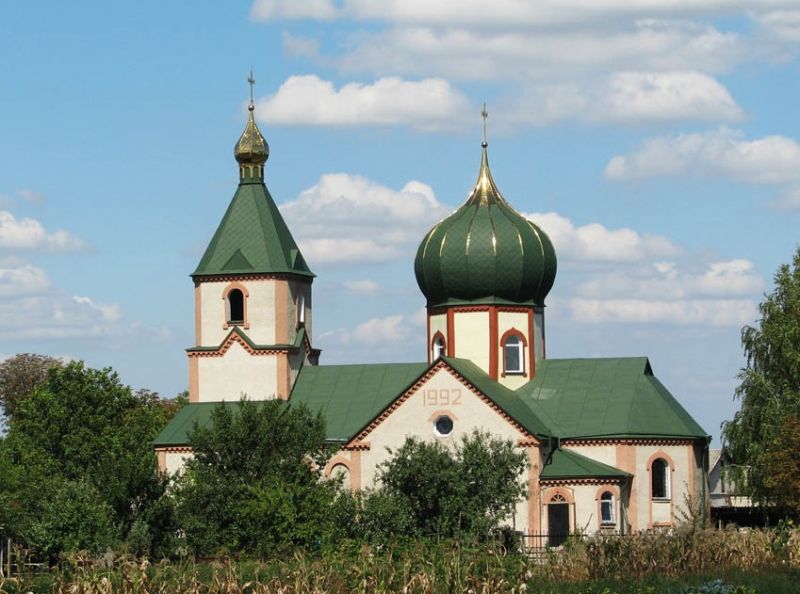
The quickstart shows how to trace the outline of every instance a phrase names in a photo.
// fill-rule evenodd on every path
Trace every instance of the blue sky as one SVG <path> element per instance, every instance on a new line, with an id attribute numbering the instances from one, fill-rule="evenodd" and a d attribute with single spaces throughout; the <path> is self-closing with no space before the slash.
<path id="1" fill-rule="evenodd" d="M 112 366 L 128 384 L 171 396 L 187 387 L 185 349 L 192 342 L 192 271 L 236 188 L 237 172 L 231 151 L 244 123 L 248 68 L 255 69 L 257 117 L 271 148 L 266 178 L 314 272 L 315 343 L 323 349 L 322 363 L 423 360 L 424 354 L 423 300 L 413 279 L 412 260 L 417 243 L 430 226 L 464 200 L 478 171 L 482 101 L 488 101 L 490 160 L 495 180 L 508 200 L 549 232 L 559 255 L 559 273 L 547 309 L 548 354 L 552 357 L 648 355 L 658 376 L 713 436 L 737 408 L 732 398 L 742 360 L 739 329 L 757 318 L 757 303 L 771 287 L 773 271 L 796 250 L 800 215 L 800 76 L 800 13 L 796 0 L 663 0 L 545 1 L 533 3 L 426 0 L 258 0 L 254 2 L 16 3 L 3 8 L 0 41 L 0 356 L 29 351 L 83 359 L 93 366 Z"/>

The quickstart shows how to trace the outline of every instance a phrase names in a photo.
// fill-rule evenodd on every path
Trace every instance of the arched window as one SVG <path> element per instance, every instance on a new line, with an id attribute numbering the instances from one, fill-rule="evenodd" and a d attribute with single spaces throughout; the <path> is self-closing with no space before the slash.
<path id="1" fill-rule="evenodd" d="M 652 499 L 670 499 L 670 468 L 668 462 L 662 458 L 656 458 L 651 465 L 651 493 Z"/>
<path id="2" fill-rule="evenodd" d="M 445 355 L 446 352 L 444 339 L 441 335 L 437 335 L 434 339 L 432 345 L 432 360 L 436 361 L 435 360 Z"/>
<path id="3" fill-rule="evenodd" d="M 524 343 L 522 338 L 516 334 L 508 335 L 503 344 L 504 362 L 504 372 L 507 374 L 515 374 L 524 373 Z"/>
<path id="4" fill-rule="evenodd" d="M 614 495 L 609 491 L 605 491 L 600 498 L 600 505 L 601 525 L 605 526 L 616 525 L 615 516 Z"/>
<path id="5" fill-rule="evenodd" d="M 242 291 L 237 288 L 229 290 L 227 297 L 227 320 L 229 324 L 244 324 L 244 296 Z"/>

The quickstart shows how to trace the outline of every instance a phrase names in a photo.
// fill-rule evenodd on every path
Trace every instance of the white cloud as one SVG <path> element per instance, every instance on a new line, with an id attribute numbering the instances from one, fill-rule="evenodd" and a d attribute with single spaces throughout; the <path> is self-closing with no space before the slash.
<path id="1" fill-rule="evenodd" d="M 272 124 L 331 126 L 353 126 L 376 125 L 387 126 L 408 124 L 418 129 L 427 130 L 449 127 L 461 119 L 468 110 L 468 101 L 444 79 L 428 78 L 418 81 L 409 81 L 394 77 L 379 78 L 373 84 L 349 83 L 337 90 L 332 82 L 323 80 L 314 75 L 290 76 L 281 86 L 275 94 L 258 102 L 256 112 L 259 118 Z"/>
<path id="2" fill-rule="evenodd" d="M 0 210 L 0 248 L 23 249 L 57 251 L 72 251 L 84 249 L 87 247 L 84 241 L 64 230 L 59 230 L 52 232 L 47 231 L 39 221 L 31 218 L 23 218 L 17 219 L 10 211 Z"/>
<path id="3" fill-rule="evenodd" d="M 409 182 L 399 190 L 394 190 L 357 175 L 342 173 L 331 173 L 322 176 L 317 184 L 305 190 L 293 201 L 281 205 L 281 210 L 310 266 L 348 262 L 384 261 L 397 257 L 410 257 L 417 244 L 432 225 L 449 213 L 450 209 L 437 200 L 431 187 L 418 181 Z"/>
<path id="4" fill-rule="evenodd" d="M 800 210 L 800 142 L 785 136 L 775 135 L 749 140 L 739 131 L 723 127 L 709 132 L 657 137 L 646 140 L 639 148 L 628 154 L 615 156 L 608 162 L 604 173 L 608 179 L 620 181 L 640 180 L 660 176 L 682 176 L 719 177 L 747 183 L 773 185 L 780 188 L 780 195 L 770 203 L 777 209 Z"/>
<path id="5" fill-rule="evenodd" d="M 648 140 L 633 153 L 614 156 L 609 162 L 605 170 L 606 178 L 617 180 L 633 180 L 662 175 L 720 175 L 744 182 L 774 184 L 793 182 L 800 180 L 800 144 L 791 138 L 775 135 L 747 141 L 741 132 L 724 127 L 714 131 L 652 138 Z"/>
<path id="6" fill-rule="evenodd" d="M 112 304 L 99 304 L 89 297 L 72 295 L 55 287 L 42 269 L 17 259 L 7 259 L 0 262 L 0 337 L 17 340 L 75 338 L 118 334 L 124 330 L 119 324 L 122 318 L 120 307 Z"/>
<path id="7" fill-rule="evenodd" d="M 259 21 L 305 19 L 328 20 L 333 19 L 338 11 L 330 0 L 255 0 L 251 9 L 251 17 Z"/>
<path id="8" fill-rule="evenodd" d="M 502 27 L 522 27 L 584 23 L 592 21 L 612 22 L 621 18 L 636 18 L 674 16 L 699 16 L 728 15 L 746 10 L 774 9 L 782 7 L 791 8 L 797 6 L 793 0 L 695 0 L 689 2 L 676 0 L 655 2 L 651 0 L 597 0 L 590 2 L 583 0 L 539 0 L 534 3 L 515 0 L 494 0 L 489 10 L 484 0 L 381 0 L 345 0 L 337 5 L 329 0 L 255 0 L 252 13 L 257 20 L 297 19 L 312 19 L 327 20 L 334 17 L 381 21 L 392 23 L 450 26 L 457 25 L 483 28 Z"/>
<path id="9" fill-rule="evenodd" d="M 668 301 L 664 300 L 620 299 L 598 300 L 576 298 L 569 300 L 568 305 L 575 321 L 587 323 L 647 323 L 651 324 L 670 323 L 721 326 L 733 325 L 740 326 L 753 322 L 757 316 L 757 307 L 755 301 L 744 299 L 693 300 Z"/>
<path id="10" fill-rule="evenodd" d="M 571 220 L 555 212 L 533 213 L 524 215 L 542 228 L 552 240 L 559 258 L 589 261 L 614 261 L 619 262 L 636 261 L 648 258 L 662 258 L 675 256 L 680 252 L 679 248 L 666 238 L 658 235 L 642 234 L 628 228 L 610 229 L 599 223 L 592 223 L 576 227 Z"/>
<path id="11" fill-rule="evenodd" d="M 752 297 L 763 289 L 764 279 L 756 270 L 751 261 L 739 260 L 708 262 L 699 267 L 673 262 L 661 262 L 649 263 L 635 267 L 623 267 L 593 275 L 578 284 L 575 291 L 576 295 L 581 298 L 629 298 L 655 300 L 682 300 L 700 297 L 736 297 L 745 296 Z"/>
<path id="12" fill-rule="evenodd" d="M 532 31 L 514 28 L 499 30 L 417 27 L 397 27 L 369 34 L 360 33 L 347 43 L 344 52 L 331 58 L 344 72 L 365 72 L 381 75 L 387 72 L 415 76 L 435 76 L 461 80 L 514 80 L 529 83 L 533 81 L 583 82 L 585 78 L 605 77 L 617 71 L 692 71 L 715 73 L 727 71 L 747 57 L 747 46 L 739 33 L 721 31 L 712 26 L 682 21 L 639 20 L 630 23 L 592 28 L 560 29 Z"/>
<path id="13" fill-rule="evenodd" d="M 408 338 L 409 330 L 403 316 L 399 315 L 394 315 L 381 318 L 373 318 L 357 325 L 349 336 L 349 340 L 367 344 L 378 344 L 402 342 Z"/>
<path id="14" fill-rule="evenodd" d="M 714 79 L 702 73 L 689 71 L 660 73 L 646 72 L 624 72 L 613 75 L 600 98 L 599 110 L 590 115 L 596 119 L 628 121 L 699 119 L 710 120 L 736 120 L 742 117 L 742 112 L 725 87 Z"/>
<path id="15" fill-rule="evenodd" d="M 361 296 L 376 296 L 380 291 L 380 285 L 375 281 L 368 279 L 362 279 L 364 280 L 346 281 L 343 283 L 345 287 L 350 293 Z"/>
<path id="16" fill-rule="evenodd" d="M 41 293 L 49 289 L 51 285 L 46 273 L 41 269 L 30 264 L 14 259 L 0 260 L 0 296 L 6 298 Z"/>

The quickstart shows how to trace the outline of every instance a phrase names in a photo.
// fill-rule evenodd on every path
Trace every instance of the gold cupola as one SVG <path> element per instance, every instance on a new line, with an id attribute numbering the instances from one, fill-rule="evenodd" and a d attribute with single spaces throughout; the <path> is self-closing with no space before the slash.
<path id="1" fill-rule="evenodd" d="M 264 164 L 269 156 L 269 148 L 268 144 L 262 135 L 255 121 L 254 116 L 253 86 L 255 82 L 251 72 L 248 81 L 250 85 L 250 101 L 248 107 L 248 119 L 244 131 L 235 145 L 234 154 L 236 160 L 239 164 L 240 176 L 240 182 L 261 182 L 264 178 L 263 174 Z"/>

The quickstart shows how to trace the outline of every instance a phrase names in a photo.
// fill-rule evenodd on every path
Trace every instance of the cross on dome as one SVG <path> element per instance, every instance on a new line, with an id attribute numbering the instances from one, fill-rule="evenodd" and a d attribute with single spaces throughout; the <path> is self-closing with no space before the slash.
<path id="1" fill-rule="evenodd" d="M 487 139 L 487 124 L 488 112 L 486 108 L 486 102 L 484 102 L 482 112 L 481 110 L 481 115 L 483 119 L 483 136 L 481 145 L 484 147 L 488 146 Z"/>

